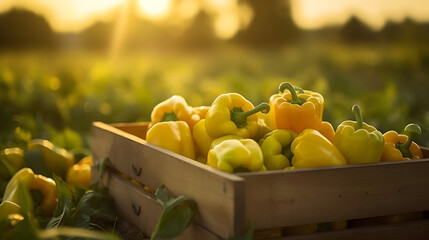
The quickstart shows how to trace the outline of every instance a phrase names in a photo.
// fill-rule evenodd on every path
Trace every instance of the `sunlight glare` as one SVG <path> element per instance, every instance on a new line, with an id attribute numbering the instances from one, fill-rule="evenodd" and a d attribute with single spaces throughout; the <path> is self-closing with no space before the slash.
<path id="1" fill-rule="evenodd" d="M 170 10 L 171 2 L 171 0 L 138 0 L 138 4 L 139 8 L 138 10 L 141 15 L 154 19 L 158 19 L 165 18 L 168 14 Z"/>
<path id="2" fill-rule="evenodd" d="M 408 17 L 418 21 L 429 21 L 429 16 L 428 12 L 429 6 L 429 1 L 423 0 L 382 0 L 378 1 L 366 0 L 344 0 L 340 1 L 336 0 L 317 1 L 309 0 L 292 0 L 291 3 L 293 17 L 298 26 L 307 29 L 314 29 L 329 25 L 339 25 L 344 23 L 352 16 L 356 16 L 375 30 L 379 30 L 385 25 L 387 21 L 392 21 L 399 22 Z"/>

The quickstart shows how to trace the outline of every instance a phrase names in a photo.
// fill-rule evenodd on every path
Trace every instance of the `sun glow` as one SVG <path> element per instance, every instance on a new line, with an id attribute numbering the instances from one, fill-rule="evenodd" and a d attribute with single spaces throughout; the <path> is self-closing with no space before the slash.
<path id="1" fill-rule="evenodd" d="M 171 2 L 171 0 L 138 0 L 138 12 L 142 15 L 146 17 L 154 19 L 158 19 L 165 18 L 168 14 L 170 10 Z"/>
<path id="2" fill-rule="evenodd" d="M 429 16 L 428 12 L 429 6 L 429 1 L 423 0 L 381 0 L 377 1 L 367 0 L 328 0 L 324 1 L 302 0 L 292 0 L 291 3 L 294 19 L 299 26 L 306 29 L 314 29 L 330 25 L 339 25 L 344 23 L 353 15 L 358 17 L 374 29 L 381 29 L 387 21 L 393 21 L 398 22 L 403 20 L 408 17 L 418 21 L 429 21 Z"/>

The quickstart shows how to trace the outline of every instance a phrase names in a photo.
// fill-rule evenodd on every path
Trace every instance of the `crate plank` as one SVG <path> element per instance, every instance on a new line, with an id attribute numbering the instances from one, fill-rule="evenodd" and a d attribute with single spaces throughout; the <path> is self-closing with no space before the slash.
<path id="1" fill-rule="evenodd" d="M 156 202 L 154 196 L 126 179 L 112 172 L 108 172 L 108 176 L 105 177 L 103 183 L 105 186 L 109 186 L 108 190 L 110 195 L 113 197 L 116 209 L 121 217 L 138 227 L 142 232 L 148 236 L 153 232 L 160 216 L 162 212 L 162 208 L 159 203 Z M 181 240 L 199 239 L 216 240 L 222 240 L 220 237 L 199 225 L 194 221 L 179 237 L 174 239 Z M 96 168 L 92 168 L 93 175 L 97 176 L 98 172 Z"/>
<path id="2" fill-rule="evenodd" d="M 255 229 L 260 229 L 311 223 L 316 223 L 404 213 L 427 210 L 429 209 L 429 180 L 427 175 L 429 171 L 429 160 L 421 160 L 405 161 L 386 163 L 355 165 L 307 169 L 298 169 L 291 171 L 277 171 L 245 174 L 238 174 L 245 179 L 246 220 L 255 222 Z"/>
<path id="3" fill-rule="evenodd" d="M 92 129 L 92 148 L 94 161 L 108 157 L 112 167 L 126 174 L 154 190 L 161 185 L 165 185 L 171 194 L 176 196 L 183 195 L 195 200 L 200 211 L 200 216 L 197 221 L 202 226 L 215 233 L 219 233 L 222 238 L 226 238 L 240 234 L 244 231 L 244 182 L 242 178 L 218 170 L 148 143 L 143 139 L 103 123 L 95 122 Z"/>
<path id="4" fill-rule="evenodd" d="M 131 134 L 143 139 L 145 139 L 146 134 L 149 123 L 147 122 L 135 122 L 133 123 L 121 123 L 109 124 L 112 126 L 123 131 Z"/>
<path id="5" fill-rule="evenodd" d="M 429 239 L 429 220 L 425 220 L 402 223 L 383 225 L 368 227 L 348 229 L 340 231 L 335 231 L 311 234 L 307 235 L 287 236 L 287 237 L 272 239 L 270 240 L 353 240 L 357 239 L 374 240 L 407 240 L 411 239 L 416 240 L 425 240 Z"/>

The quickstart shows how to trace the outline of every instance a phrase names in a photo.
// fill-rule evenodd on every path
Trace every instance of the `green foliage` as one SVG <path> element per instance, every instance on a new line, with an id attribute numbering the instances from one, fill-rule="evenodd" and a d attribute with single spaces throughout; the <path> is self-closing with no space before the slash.
<path id="1" fill-rule="evenodd" d="M 158 203 L 162 206 L 163 210 L 154 231 L 151 236 L 153 240 L 160 238 L 165 239 L 175 238 L 181 235 L 186 229 L 192 221 L 197 213 L 197 208 L 196 204 L 193 200 L 188 198 L 184 196 L 180 196 L 176 198 L 171 197 L 165 190 L 165 186 L 161 186 L 156 190 L 155 197 Z"/>
<path id="2" fill-rule="evenodd" d="M 120 59 L 107 59 L 103 56 L 80 52 L 57 54 L 48 53 L 26 54 L 4 54 L 0 56 L 0 129 L 0 143 L 2 147 L 22 145 L 31 138 L 42 138 L 52 140 L 57 146 L 69 149 L 90 146 L 90 127 L 93 121 L 122 122 L 149 121 L 152 107 L 175 94 L 182 95 L 191 106 L 208 105 L 221 93 L 238 92 L 255 104 L 268 101 L 270 96 L 277 91 L 278 84 L 286 81 L 296 86 L 320 92 L 325 96 L 324 120 L 330 121 L 336 127 L 342 120 L 353 118 L 349 110 L 353 104 L 359 104 L 364 109 L 365 121 L 376 126 L 382 132 L 389 130 L 401 131 L 408 123 L 415 122 L 422 127 L 423 133 L 418 143 L 429 147 L 429 111 L 426 92 L 429 87 L 429 47 L 417 45 L 390 45 L 350 46 L 334 43 L 261 51 L 252 51 L 226 46 L 224 50 L 208 51 L 203 54 L 179 52 L 143 53 L 123 55 Z"/>
<path id="3" fill-rule="evenodd" d="M 112 199 L 108 194 L 106 189 L 88 190 L 78 195 L 78 191 L 72 192 L 65 182 L 56 176 L 54 176 L 57 188 L 58 200 L 58 204 L 53 217 L 47 224 L 47 228 L 57 228 L 60 226 L 66 226 L 77 227 L 87 229 L 90 227 L 90 222 L 92 218 L 102 219 L 113 222 L 116 218 Z"/>

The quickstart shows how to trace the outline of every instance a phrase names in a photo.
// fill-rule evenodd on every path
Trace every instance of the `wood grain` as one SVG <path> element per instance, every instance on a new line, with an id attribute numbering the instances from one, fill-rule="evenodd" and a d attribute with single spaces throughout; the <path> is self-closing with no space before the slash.
<path id="1" fill-rule="evenodd" d="M 357 228 L 338 231 L 325 232 L 306 235 L 289 236 L 287 237 L 272 239 L 270 240 L 353 240 L 357 239 L 374 240 L 425 240 L 429 239 L 429 220 L 425 220 L 417 221 L 395 224 L 383 225 L 371 227 Z"/>
<path id="2" fill-rule="evenodd" d="M 221 237 L 226 238 L 240 234 L 244 231 L 244 181 L 240 177 L 222 172 L 218 170 L 148 143 L 143 139 L 103 123 L 97 122 L 92 125 L 92 149 L 94 161 L 108 157 L 112 167 L 153 189 L 164 184 L 171 194 L 175 196 L 184 195 L 195 200 L 200 211 L 200 215 L 197 221 L 200 225 L 215 233 L 219 233 Z"/>
<path id="3" fill-rule="evenodd" d="M 255 222 L 255 229 L 262 229 L 276 227 L 362 218 L 429 210 L 429 159 L 424 160 L 402 161 L 398 162 L 371 164 L 353 165 L 338 167 L 331 167 L 308 169 L 300 169 L 288 171 L 276 171 L 261 173 L 240 174 L 245 180 L 246 220 Z"/>
<path id="4" fill-rule="evenodd" d="M 104 184 L 109 187 L 109 194 L 114 198 L 116 209 L 121 217 L 132 223 L 149 237 L 155 228 L 162 211 L 160 204 L 156 202 L 153 195 L 147 192 L 127 179 L 125 179 L 118 175 L 110 172 L 104 180 Z M 180 240 L 196 239 L 221 240 L 220 237 L 202 227 L 194 221 L 177 239 Z M 91 171 L 98 175 L 97 169 L 93 168 Z"/>

